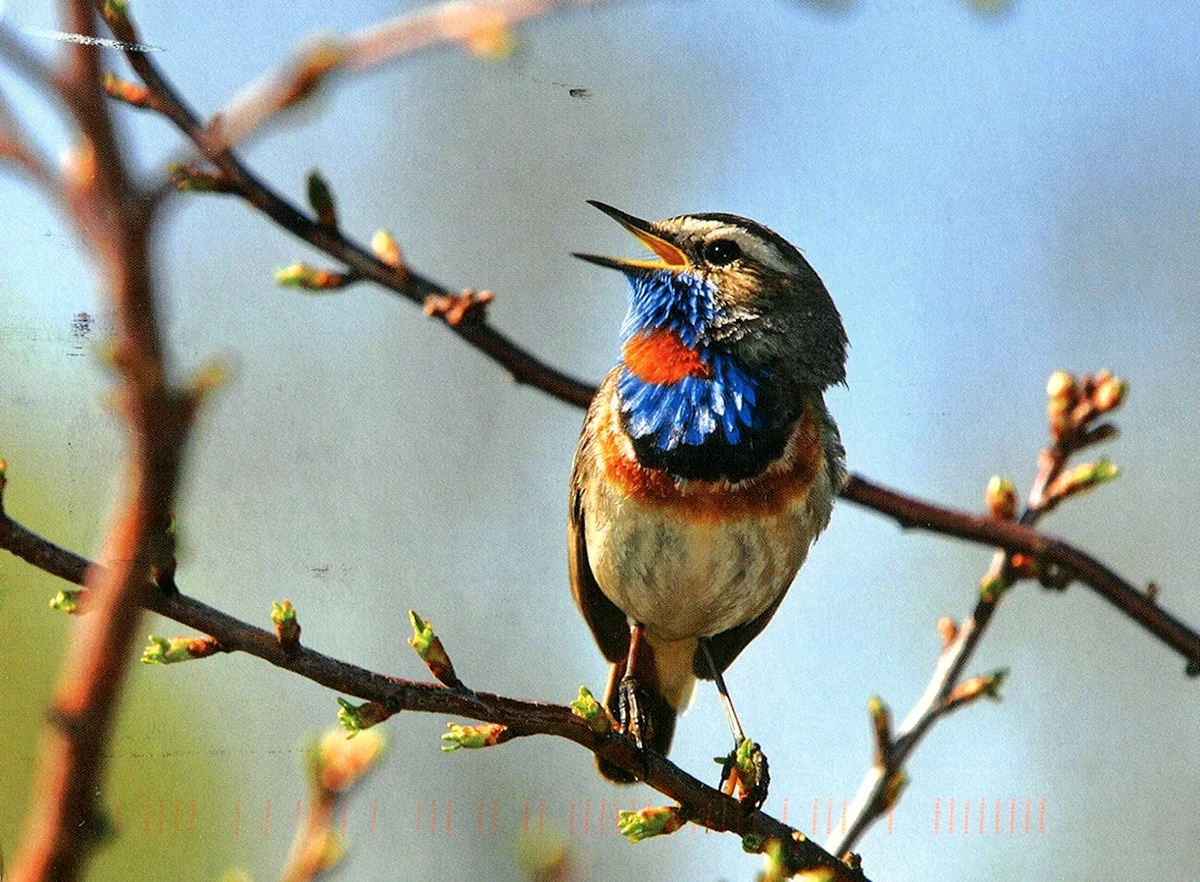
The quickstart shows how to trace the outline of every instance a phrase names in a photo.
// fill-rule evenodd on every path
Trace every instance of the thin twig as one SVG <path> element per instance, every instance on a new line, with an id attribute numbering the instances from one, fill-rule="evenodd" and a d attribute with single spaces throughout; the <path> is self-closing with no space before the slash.
<path id="1" fill-rule="evenodd" d="M 987 692 L 979 688 L 987 678 L 963 684 L 962 675 L 991 623 L 1002 596 L 1020 578 L 1054 563 L 1073 574 L 1086 570 L 1100 571 L 1101 578 L 1093 586 L 1105 597 L 1180 650 L 1188 657 L 1188 629 L 1164 612 L 1145 596 L 1089 557 L 1035 531 L 1032 527 L 1076 490 L 1060 481 L 1071 455 L 1097 442 L 1093 420 L 1118 406 L 1124 391 L 1123 383 L 1104 407 L 1096 407 L 1094 378 L 1085 378 L 1082 395 L 1073 378 L 1059 372 L 1051 378 L 1050 403 L 1052 443 L 1039 454 L 1037 471 L 1023 513 L 1012 522 L 1015 494 L 1009 481 L 1003 515 L 979 518 L 978 528 L 993 527 L 996 535 L 1011 539 L 1014 533 L 1029 541 L 1018 547 L 1015 542 L 1002 541 L 981 584 L 983 588 L 973 612 L 946 642 L 926 690 L 907 715 L 890 744 L 877 738 L 877 754 L 847 811 L 847 823 L 825 843 L 832 854 L 844 854 L 854 847 L 872 823 L 886 814 L 898 797 L 905 763 L 929 729 L 942 718 Z M 892 515 L 904 526 L 917 526 L 957 535 L 938 526 L 946 526 L 947 513 L 909 499 L 897 498 Z M 861 492 L 891 494 L 857 478 Z M 1016 567 L 1017 553 L 1026 556 L 1030 573 L 1023 573 Z M 994 674 L 992 694 L 1003 674 Z M 1110 425 L 1105 432 L 1098 433 L 1110 438 L 1115 432 Z M 1195 673 L 1195 662 L 1189 662 L 1187 673 Z M 1113 385 L 1119 381 L 1106 375 Z"/>
<path id="2" fill-rule="evenodd" d="M 39 88 L 53 99 L 57 99 L 58 95 L 55 83 L 56 75 L 53 69 L 23 43 L 6 23 L 0 20 L 0 56 L 29 83 Z"/>
<path id="3" fill-rule="evenodd" d="M 219 169 L 242 198 L 287 231 L 338 260 L 364 280 L 370 280 L 422 307 L 429 297 L 457 296 L 459 292 L 443 287 L 406 266 L 391 266 L 337 230 L 309 216 L 247 169 L 233 151 L 220 143 L 171 85 L 153 58 L 144 53 L 126 52 L 127 59 L 144 84 L 158 97 L 168 118 L 204 153 L 205 157 Z M 594 394 L 594 387 L 553 368 L 486 323 L 481 321 L 446 326 L 507 369 L 516 382 L 531 385 L 561 400 L 584 407 Z M 131 21 L 110 24 L 117 39 L 134 44 L 140 40 Z"/>
<path id="4" fill-rule="evenodd" d="M 1022 552 L 1060 567 L 1064 573 L 1091 589 L 1183 657 L 1189 666 L 1200 664 L 1200 633 L 1169 613 L 1139 589 L 1092 556 L 1060 539 L 1019 523 L 999 521 L 989 517 L 950 509 L 879 485 L 860 475 L 852 475 L 841 492 L 843 498 L 892 518 L 904 528 L 924 530 L 1014 552 Z"/>

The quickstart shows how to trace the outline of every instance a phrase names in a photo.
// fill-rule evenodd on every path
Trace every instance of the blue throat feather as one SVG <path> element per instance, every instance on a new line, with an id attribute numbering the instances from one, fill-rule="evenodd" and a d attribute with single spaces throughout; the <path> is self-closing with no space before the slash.
<path id="1" fill-rule="evenodd" d="M 729 445 L 737 444 L 746 429 L 758 429 L 761 421 L 754 407 L 756 380 L 726 353 L 709 344 L 709 329 L 718 316 L 712 284 L 682 271 L 663 270 L 655 273 L 632 272 L 627 275 L 632 291 L 630 308 L 622 327 L 623 344 L 652 331 L 664 330 L 675 334 L 685 347 L 696 352 L 706 368 L 704 377 L 690 375 L 669 383 L 649 382 L 625 365 L 617 379 L 622 410 L 627 416 L 627 429 L 634 438 L 652 437 L 660 450 L 671 451 L 682 445 L 700 445 L 718 432 Z"/>

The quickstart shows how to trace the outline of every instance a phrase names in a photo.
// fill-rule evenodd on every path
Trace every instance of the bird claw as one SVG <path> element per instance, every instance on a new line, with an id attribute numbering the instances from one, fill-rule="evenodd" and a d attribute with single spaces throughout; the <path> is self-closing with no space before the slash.
<path id="1" fill-rule="evenodd" d="M 758 744 L 746 739 L 726 756 L 717 760 L 722 766 L 719 789 L 728 795 L 737 797 L 742 806 L 750 811 L 757 811 L 763 804 L 767 798 L 770 779 L 768 761 Z"/>
<path id="2" fill-rule="evenodd" d="M 638 686 L 633 677 L 627 676 L 620 681 L 618 697 L 618 727 L 624 734 L 632 740 L 639 750 L 645 750 L 644 737 L 646 719 L 637 694 Z"/>

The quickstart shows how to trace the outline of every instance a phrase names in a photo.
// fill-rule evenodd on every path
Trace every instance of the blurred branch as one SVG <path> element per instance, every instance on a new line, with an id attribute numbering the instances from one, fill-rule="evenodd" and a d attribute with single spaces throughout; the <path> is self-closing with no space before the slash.
<path id="1" fill-rule="evenodd" d="M 45 92 L 53 99 L 59 98 L 56 86 L 56 72 L 18 38 L 7 24 L 0 20 L 0 57 L 16 72 L 22 75 L 27 82 Z"/>
<path id="2" fill-rule="evenodd" d="M 761 812 L 748 812 L 741 803 L 697 779 L 656 753 L 643 753 L 613 728 L 598 731 L 568 706 L 526 701 L 439 683 L 417 682 L 384 675 L 327 656 L 299 643 L 286 648 L 274 632 L 246 623 L 177 591 L 164 591 L 147 582 L 138 596 L 143 607 L 216 639 L 222 651 L 247 653 L 338 692 L 371 702 L 379 708 L 373 722 L 404 710 L 452 715 L 506 726 L 508 738 L 542 734 L 565 738 L 633 773 L 650 787 L 681 804 L 691 821 L 715 831 L 732 832 L 765 848 L 767 843 L 782 842 L 786 861 L 792 871 L 825 867 L 834 879 L 865 880 L 861 872 L 853 871 L 792 828 Z M 81 585 L 90 569 L 100 569 L 87 560 L 40 537 L 0 512 L 0 545 L 50 574 Z M 82 609 L 85 614 L 91 607 L 85 590 Z"/>
<path id="3" fill-rule="evenodd" d="M 0 162 L 9 163 L 23 172 L 52 200 L 58 201 L 62 199 L 61 185 L 44 156 L 26 137 L 18 120 L 4 95 L 0 92 Z M 0 20 L 0 59 L 31 83 L 57 98 L 54 72 L 21 42 L 4 22 Z"/>
<path id="4" fill-rule="evenodd" d="M 284 64 L 247 88 L 209 122 L 208 131 L 216 141 L 213 146 L 229 147 L 239 143 L 269 120 L 311 95 L 331 74 L 358 73 L 396 59 L 451 43 L 461 43 L 478 54 L 500 54 L 511 44 L 509 29 L 523 21 L 567 8 L 599 5 L 612 0 L 494 0 L 488 2 L 454 0 L 419 8 L 347 35 L 324 34 L 307 40 Z"/>
<path id="5" fill-rule="evenodd" d="M 280 882 L 310 882 L 332 869 L 339 863 L 345 848 L 341 836 L 335 826 L 335 819 L 345 797 L 377 761 L 385 746 L 384 737 L 373 730 L 352 739 L 347 738 L 341 728 L 329 731 L 307 750 L 308 780 L 310 792 L 309 809 L 303 825 L 298 826 L 292 848 L 280 876 Z"/>
<path id="6" fill-rule="evenodd" d="M 123 491 L 104 538 L 102 557 L 109 565 L 78 574 L 87 587 L 87 623 L 77 620 L 69 638 L 40 750 L 32 803 L 10 878 L 22 882 L 75 879 L 82 873 L 89 847 L 104 835 L 108 825 L 96 805 L 121 685 L 139 626 L 138 608 L 147 592 L 147 574 L 171 555 L 165 533 L 188 419 L 185 401 L 167 389 L 150 272 L 149 231 L 151 206 L 130 180 L 101 92 L 96 49 L 81 42 L 69 45 L 62 68 L 51 72 L 21 52 L 5 33 L 0 33 L 0 49 L 26 75 L 51 84 L 78 127 L 78 137 L 66 164 L 62 185 L 64 201 L 80 233 L 95 256 L 115 322 L 114 361 L 120 380 L 117 399 L 129 428 L 130 446 Z M 65 27 L 76 35 L 94 36 L 94 18 L 90 3 L 80 0 L 64 3 Z"/>

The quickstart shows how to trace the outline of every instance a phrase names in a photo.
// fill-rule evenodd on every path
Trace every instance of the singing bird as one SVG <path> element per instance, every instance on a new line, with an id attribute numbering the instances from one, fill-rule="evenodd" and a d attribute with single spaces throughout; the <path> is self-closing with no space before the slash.
<path id="1" fill-rule="evenodd" d="M 570 488 L 568 558 L 573 596 L 611 668 L 604 702 L 639 747 L 668 753 L 678 715 L 689 703 L 696 678 L 716 680 L 737 742 L 743 737 L 720 675 L 772 618 L 817 536 L 827 526 L 843 474 L 844 451 L 837 428 L 823 401 L 824 389 L 844 381 L 847 339 L 838 311 L 820 278 L 796 248 L 762 224 L 727 213 L 700 213 L 650 223 L 594 200 L 591 204 L 619 222 L 655 255 L 655 259 L 626 259 L 585 254 L 574 256 L 625 273 L 631 288 L 630 306 L 622 327 L 622 360 L 607 374 L 589 408 L 576 451 Z M 627 771 L 601 759 L 600 774 L 619 783 L 635 780 Z"/>

